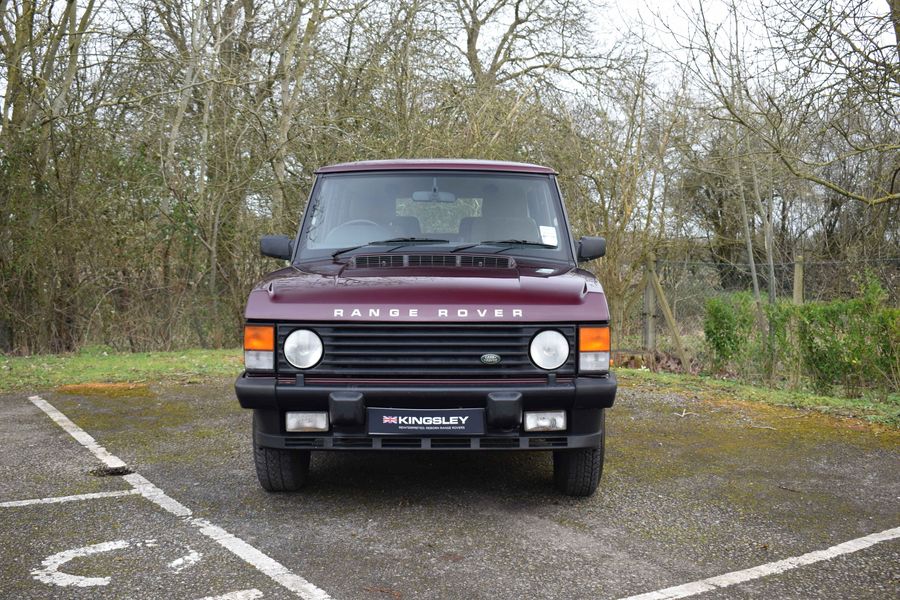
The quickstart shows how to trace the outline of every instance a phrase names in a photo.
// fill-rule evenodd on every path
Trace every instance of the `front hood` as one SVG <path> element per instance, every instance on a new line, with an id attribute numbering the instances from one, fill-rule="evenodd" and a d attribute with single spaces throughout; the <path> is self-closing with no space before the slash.
<path id="1" fill-rule="evenodd" d="M 352 269 L 330 263 L 300 269 L 292 267 L 272 273 L 251 291 L 245 314 L 247 319 L 258 320 L 392 322 L 541 322 L 606 321 L 609 315 L 603 288 L 590 273 L 578 269 L 522 266 L 506 269 L 448 268 L 394 268 Z"/>

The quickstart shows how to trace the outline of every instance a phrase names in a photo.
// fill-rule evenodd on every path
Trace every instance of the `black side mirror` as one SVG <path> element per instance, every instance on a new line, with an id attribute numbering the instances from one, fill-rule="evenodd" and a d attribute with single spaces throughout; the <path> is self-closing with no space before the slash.
<path id="1" fill-rule="evenodd" d="M 578 246 L 578 261 L 581 262 L 592 260 L 604 256 L 606 251 L 606 241 L 604 237 L 586 236 L 580 239 Z"/>
<path id="2" fill-rule="evenodd" d="M 263 256 L 286 260 L 290 260 L 293 248 L 293 241 L 288 236 L 282 235 L 267 235 L 260 238 L 260 251 Z"/>

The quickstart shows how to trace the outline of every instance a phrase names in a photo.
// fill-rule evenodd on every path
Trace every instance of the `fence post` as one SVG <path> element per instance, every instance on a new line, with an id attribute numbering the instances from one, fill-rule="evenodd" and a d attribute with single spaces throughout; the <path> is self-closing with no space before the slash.
<path id="1" fill-rule="evenodd" d="M 793 303 L 800 306 L 803 302 L 804 290 L 803 280 L 804 276 L 804 258 L 802 255 L 798 255 L 795 260 L 794 265 L 793 288 Z"/>
<path id="2" fill-rule="evenodd" d="M 799 386 L 802 367 L 802 360 L 799 348 L 799 325 L 796 313 L 791 319 L 791 327 L 792 347 L 795 354 L 795 358 L 789 379 L 791 388 L 796 390 Z M 798 306 L 803 305 L 804 287 L 803 283 L 804 273 L 804 259 L 803 255 L 797 255 L 794 264 L 793 287 L 793 305 Z"/>
<path id="3" fill-rule="evenodd" d="M 643 348 L 647 362 L 651 368 L 655 367 L 656 350 L 657 346 L 656 337 L 657 307 L 655 290 L 650 275 L 650 269 L 645 264 L 645 283 L 643 295 L 643 309 L 642 313 L 643 321 Z"/>
<path id="4" fill-rule="evenodd" d="M 677 351 L 685 373 L 690 373 L 690 366 L 674 317 L 658 278 L 654 265 L 655 261 L 655 257 L 651 254 L 647 264 L 651 281 L 668 327 L 672 335 L 675 342 Z"/>

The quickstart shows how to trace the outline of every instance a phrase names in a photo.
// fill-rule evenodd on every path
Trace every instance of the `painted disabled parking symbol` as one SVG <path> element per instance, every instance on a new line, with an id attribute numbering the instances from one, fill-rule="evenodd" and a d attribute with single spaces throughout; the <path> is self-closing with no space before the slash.
<path id="1" fill-rule="evenodd" d="M 80 587 L 84 588 L 110 585 L 111 577 L 90 577 L 67 572 L 61 569 L 75 559 L 84 558 L 103 553 L 142 548 L 155 548 L 159 546 L 155 539 L 135 541 L 118 540 L 94 544 L 67 550 L 53 554 L 42 561 L 40 568 L 31 571 L 31 575 L 37 580 L 45 584 L 61 587 Z M 188 547 L 186 554 L 168 563 L 167 567 L 170 572 L 178 573 L 201 561 L 202 554 Z M 235 591 L 216 596 L 208 596 L 199 600 L 257 600 L 264 595 L 256 588 Z"/>
<path id="2" fill-rule="evenodd" d="M 89 577 L 66 572 L 60 569 L 72 560 L 102 553 L 119 551 L 131 548 L 151 548 L 159 546 L 155 540 L 130 541 L 124 540 L 116 540 L 71 549 L 56 553 L 43 560 L 40 568 L 34 570 L 30 573 L 35 579 L 45 584 L 63 587 L 85 587 L 106 586 L 111 582 L 111 577 Z M 189 548 L 187 554 L 174 560 L 167 565 L 170 571 L 177 573 L 198 562 L 203 556 L 199 553 Z"/>

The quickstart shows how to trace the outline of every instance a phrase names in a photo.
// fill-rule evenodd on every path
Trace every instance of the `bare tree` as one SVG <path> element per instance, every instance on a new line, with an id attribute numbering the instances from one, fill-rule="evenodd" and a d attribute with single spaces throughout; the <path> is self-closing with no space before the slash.
<path id="1" fill-rule="evenodd" d="M 892 188 L 893 173 L 898 169 L 900 119 L 895 45 L 883 44 L 893 21 L 891 14 L 868 14 L 869 3 L 862 0 L 846 0 L 837 4 L 823 0 L 805 0 L 801 2 L 777 3 L 774 9 L 764 4 L 756 17 L 741 13 L 737 3 L 729 4 L 728 23 L 710 22 L 702 5 L 688 17 L 697 27 L 685 49 L 691 52 L 693 71 L 698 81 L 712 94 L 728 116 L 762 142 L 793 176 L 810 181 L 847 198 L 873 205 L 900 199 L 900 191 Z M 869 188 L 856 189 L 845 187 L 826 175 L 832 165 L 862 159 L 881 167 Z M 745 28 L 754 23 L 766 33 L 763 58 L 751 64 L 736 40 L 730 22 Z"/>
<path id="2" fill-rule="evenodd" d="M 459 49 L 467 63 L 470 75 L 477 86 L 502 84 L 529 75 L 539 76 L 548 72 L 573 73 L 593 68 L 600 57 L 591 51 L 588 41 L 589 32 L 586 25 L 589 21 L 584 3 L 567 0 L 452 0 L 458 25 L 465 37 L 465 46 Z"/>

